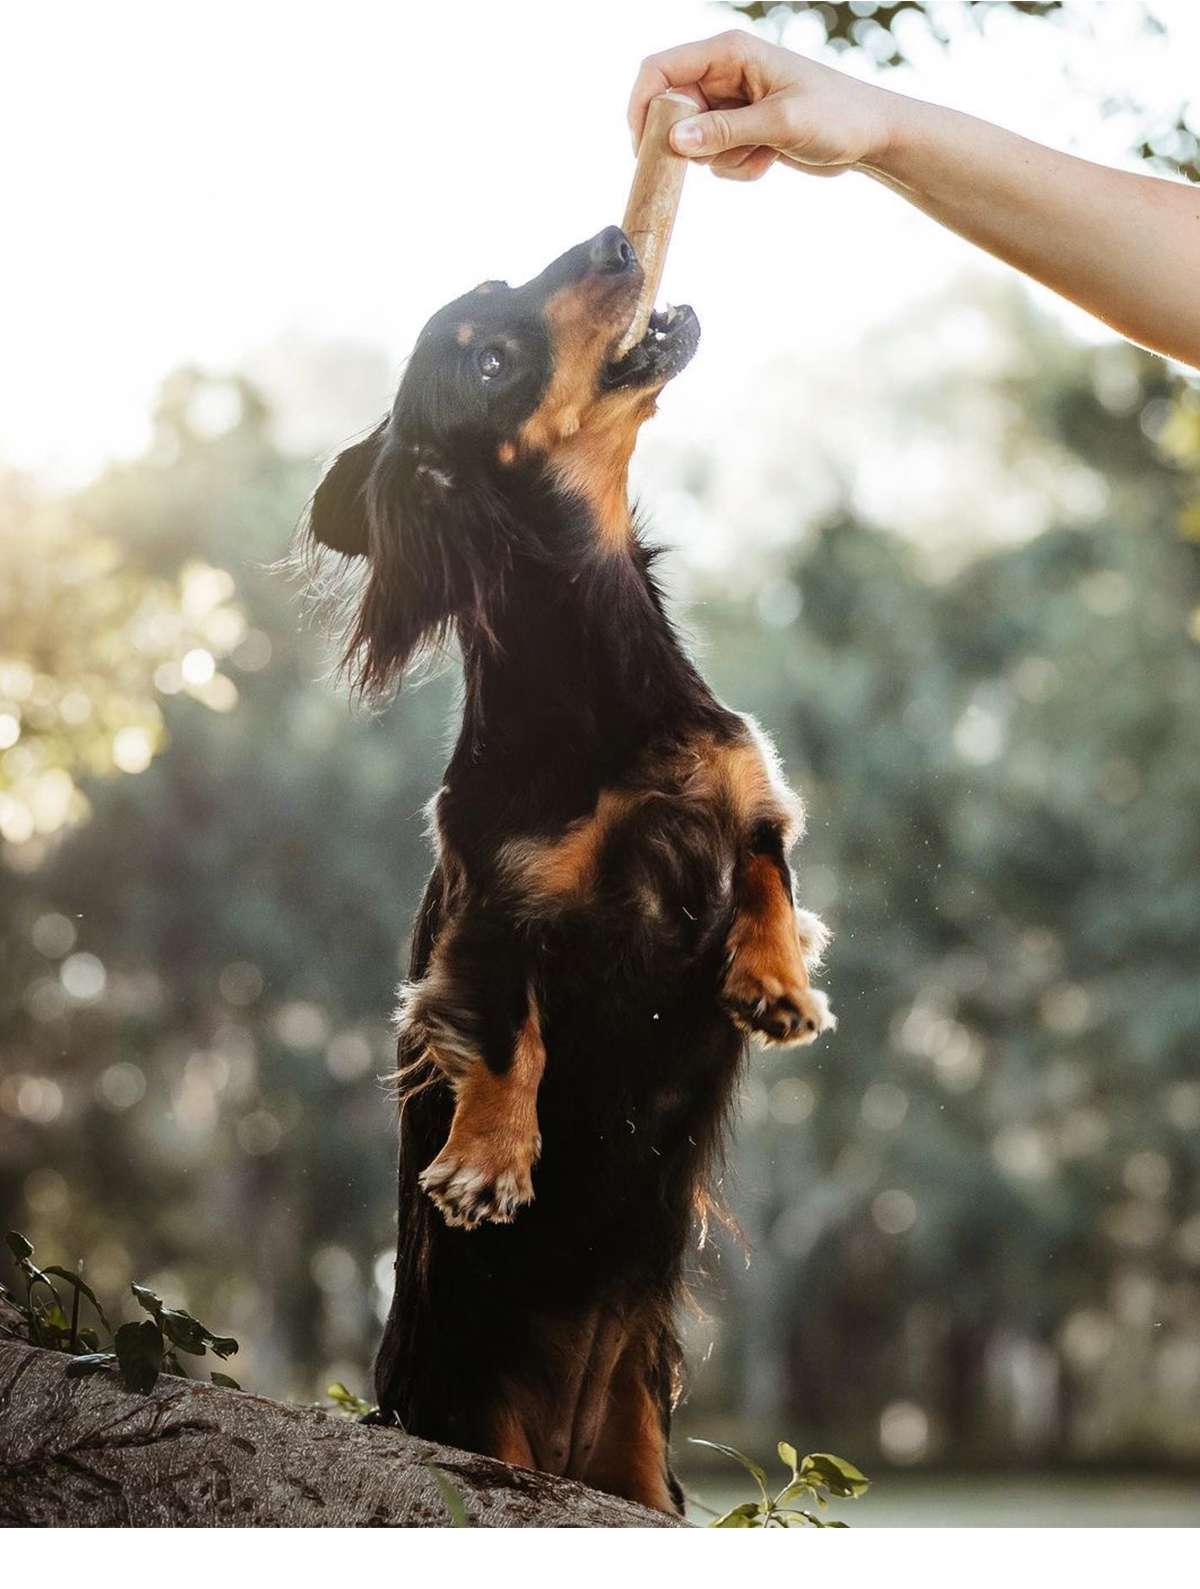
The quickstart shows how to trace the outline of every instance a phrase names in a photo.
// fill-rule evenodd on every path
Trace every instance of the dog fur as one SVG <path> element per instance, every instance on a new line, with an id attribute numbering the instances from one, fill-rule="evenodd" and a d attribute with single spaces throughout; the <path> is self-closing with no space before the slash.
<path id="1" fill-rule="evenodd" d="M 628 503 L 627 469 L 638 431 L 663 385 L 690 360 L 700 333 L 690 309 L 657 316 L 644 340 L 618 364 L 613 352 L 634 311 L 642 274 L 624 234 L 610 227 L 519 289 L 489 281 L 436 314 L 419 337 L 389 418 L 338 457 L 315 494 L 309 519 L 313 542 L 366 565 L 346 637 L 345 665 L 360 692 L 386 696 L 415 657 L 453 635 L 461 650 L 465 680 L 461 730 L 431 815 L 437 860 L 419 913 L 398 1018 L 401 1132 L 396 1290 L 376 1368 L 378 1401 L 412 1433 L 548 1471 L 675 1513 L 683 1502 L 669 1465 L 668 1426 L 680 1384 L 681 1354 L 674 1323 L 686 1242 L 717 1156 L 749 1032 L 770 1043 L 808 1043 L 833 1024 L 826 999 L 809 982 L 827 936 L 815 916 L 795 910 L 787 858 L 803 816 L 757 726 L 717 702 L 676 639 Z"/>

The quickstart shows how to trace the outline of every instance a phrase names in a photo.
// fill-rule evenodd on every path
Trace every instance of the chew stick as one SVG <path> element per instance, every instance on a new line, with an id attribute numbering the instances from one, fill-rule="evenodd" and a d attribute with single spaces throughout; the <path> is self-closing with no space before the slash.
<path id="1" fill-rule="evenodd" d="M 697 112 L 698 106 L 685 94 L 670 91 L 650 99 L 638 152 L 637 164 L 622 227 L 635 251 L 645 276 L 633 319 L 616 352 L 621 358 L 645 335 L 659 288 L 688 162 L 686 158 L 675 153 L 669 145 L 669 130 L 677 121 Z"/>

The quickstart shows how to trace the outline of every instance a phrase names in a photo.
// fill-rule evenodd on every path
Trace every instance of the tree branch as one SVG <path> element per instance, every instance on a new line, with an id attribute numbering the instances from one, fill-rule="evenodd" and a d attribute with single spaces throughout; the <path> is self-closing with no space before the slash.
<path id="1" fill-rule="evenodd" d="M 66 1378 L 67 1356 L 0 1338 L 0 1524 L 20 1526 L 451 1526 L 451 1516 L 429 1464 L 437 1464 L 461 1497 L 470 1525 L 484 1527 L 682 1527 L 676 1520 L 582 1486 L 332 1415 L 166 1375 L 147 1396 L 128 1392 L 113 1370 L 78 1379 Z"/>

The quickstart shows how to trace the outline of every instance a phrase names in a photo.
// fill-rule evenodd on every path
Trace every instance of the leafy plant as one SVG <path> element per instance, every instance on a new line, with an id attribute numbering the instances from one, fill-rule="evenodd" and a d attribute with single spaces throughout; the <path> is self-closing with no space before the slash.
<path id="1" fill-rule="evenodd" d="M 94 1328 L 79 1326 L 80 1298 L 86 1297 L 106 1330 L 111 1329 L 98 1299 L 79 1273 L 73 1273 L 59 1266 L 49 1266 L 44 1270 L 34 1263 L 34 1246 L 20 1232 L 10 1231 L 6 1233 L 6 1243 L 25 1282 L 26 1300 L 23 1306 L 1 1285 L 0 1292 L 20 1314 L 35 1345 L 76 1354 L 94 1351 L 99 1342 Z M 69 1320 L 64 1309 L 61 1296 L 51 1276 L 74 1288 Z M 35 1296 L 39 1286 L 47 1295 Z"/>
<path id="2" fill-rule="evenodd" d="M 869 1480 L 851 1463 L 829 1453 L 817 1453 L 799 1457 L 794 1446 L 780 1441 L 777 1447 L 778 1455 L 790 1474 L 789 1481 L 771 1496 L 766 1469 L 732 1446 L 703 1439 L 693 1439 L 691 1443 L 712 1449 L 740 1463 L 754 1478 L 760 1493 L 760 1499 L 740 1503 L 715 1519 L 707 1526 L 727 1528 L 756 1528 L 806 1526 L 821 1528 L 842 1528 L 849 1526 L 838 1520 L 823 1520 L 810 1506 L 825 1508 L 830 1498 L 857 1499 L 869 1489 Z"/>
<path id="3" fill-rule="evenodd" d="M 132 1283 L 132 1295 L 150 1317 L 120 1325 L 114 1332 L 97 1297 L 81 1276 L 57 1265 L 41 1269 L 34 1261 L 34 1246 L 20 1232 L 8 1231 L 4 1239 L 26 1284 L 24 1305 L 0 1286 L 0 1291 L 19 1314 L 32 1343 L 68 1354 L 72 1359 L 66 1368 L 67 1378 L 81 1377 L 116 1366 L 127 1389 L 146 1394 L 162 1372 L 186 1376 L 177 1353 L 203 1357 L 210 1350 L 222 1360 L 238 1352 L 235 1338 L 219 1336 L 185 1310 L 168 1307 L 154 1290 Z M 112 1350 L 101 1350 L 97 1331 L 79 1324 L 81 1298 L 89 1302 L 112 1341 Z M 73 1288 L 71 1312 L 67 1317 L 55 1279 Z M 238 1382 L 226 1374 L 213 1372 L 212 1383 L 231 1389 L 240 1389 Z"/>
<path id="4" fill-rule="evenodd" d="M 326 1390 L 326 1398 L 335 1404 L 336 1410 L 352 1418 L 361 1418 L 378 1410 L 375 1406 L 353 1393 L 342 1382 L 338 1381 L 329 1385 Z"/>

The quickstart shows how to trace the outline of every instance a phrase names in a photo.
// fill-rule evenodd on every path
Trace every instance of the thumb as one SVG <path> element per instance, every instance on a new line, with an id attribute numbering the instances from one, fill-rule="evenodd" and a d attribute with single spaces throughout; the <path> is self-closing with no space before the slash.
<path id="1" fill-rule="evenodd" d="M 764 135 L 764 116 L 759 106 L 752 105 L 739 108 L 716 110 L 681 120 L 671 128 L 670 137 L 672 146 L 677 153 L 689 157 L 708 157 L 738 148 L 770 143 L 770 139 Z"/>

